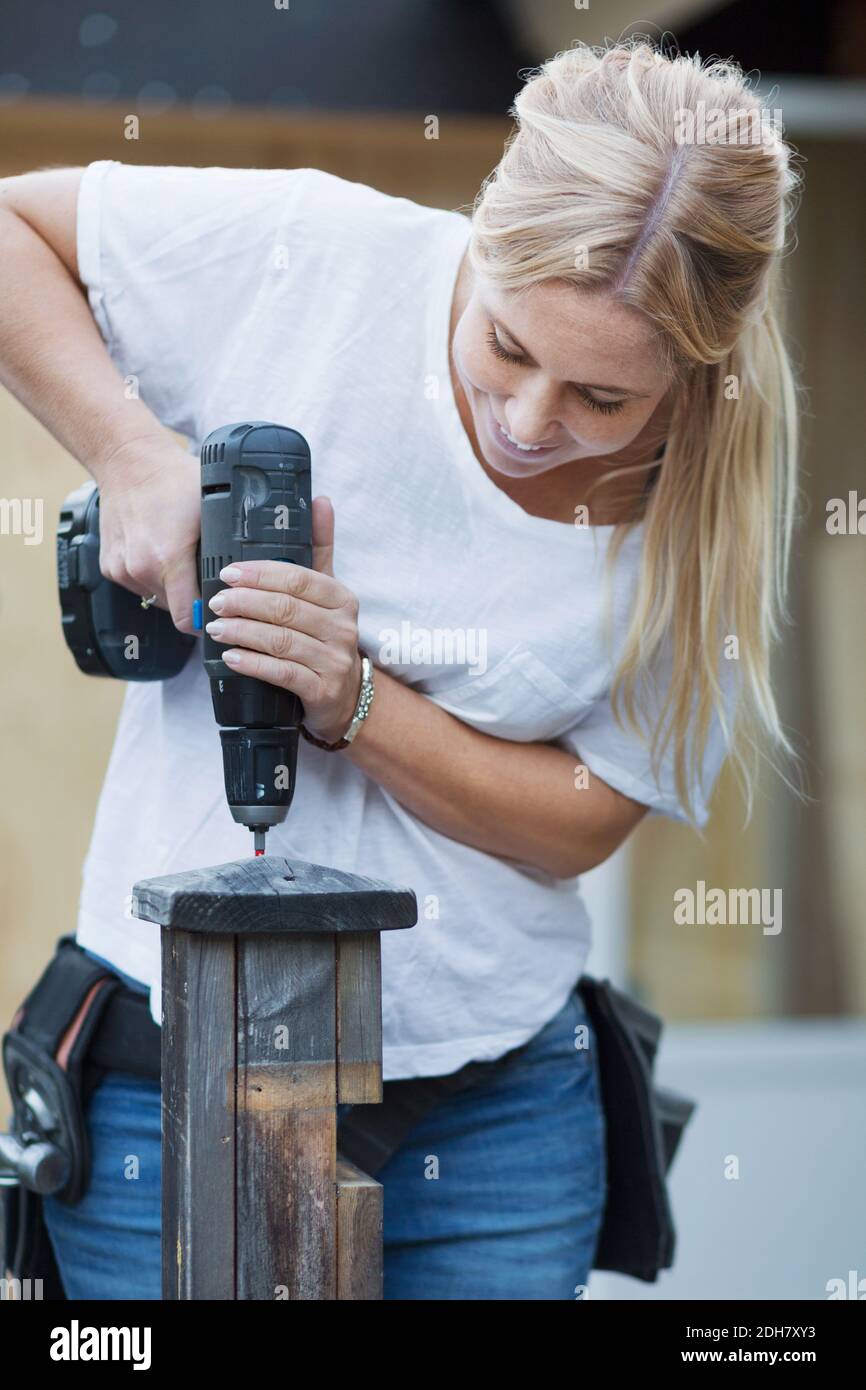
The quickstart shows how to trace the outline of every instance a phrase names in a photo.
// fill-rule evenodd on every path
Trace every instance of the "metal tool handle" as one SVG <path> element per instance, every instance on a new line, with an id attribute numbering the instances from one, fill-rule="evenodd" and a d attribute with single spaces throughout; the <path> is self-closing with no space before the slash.
<path id="1" fill-rule="evenodd" d="M 42 1141 L 23 1143 L 15 1136 L 10 1134 L 0 1134 L 0 1186 L 21 1184 L 41 1196 L 51 1195 L 65 1187 L 69 1177 L 69 1160 L 67 1155 L 55 1145 Z"/>

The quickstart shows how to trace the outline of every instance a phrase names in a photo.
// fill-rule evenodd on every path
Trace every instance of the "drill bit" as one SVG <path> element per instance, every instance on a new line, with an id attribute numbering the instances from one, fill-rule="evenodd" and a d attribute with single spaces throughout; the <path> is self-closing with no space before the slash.
<path id="1" fill-rule="evenodd" d="M 256 857 L 263 856 L 265 852 L 266 834 L 267 832 L 265 828 L 254 828 L 254 853 Z"/>

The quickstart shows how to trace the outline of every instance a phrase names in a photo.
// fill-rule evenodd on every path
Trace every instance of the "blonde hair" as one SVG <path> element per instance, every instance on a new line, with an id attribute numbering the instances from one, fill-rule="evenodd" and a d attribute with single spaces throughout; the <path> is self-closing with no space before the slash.
<path id="1" fill-rule="evenodd" d="M 617 719 L 650 738 L 654 775 L 672 738 L 676 792 L 690 819 L 713 711 L 717 714 L 751 814 L 756 763 L 766 740 L 794 755 L 778 716 L 770 679 L 770 650 L 784 618 L 786 581 L 797 498 L 797 389 L 778 325 L 779 268 L 799 182 L 789 150 L 736 64 L 662 53 L 641 39 L 593 48 L 580 44 L 545 63 L 518 94 L 512 112 L 517 124 L 499 164 L 484 184 L 475 203 L 470 251 L 472 268 L 502 289 L 521 289 L 552 278 L 591 292 L 602 291 L 642 313 L 652 326 L 661 361 L 673 378 L 673 407 L 663 459 L 629 469 L 646 485 L 636 518 L 615 528 L 609 554 L 611 566 L 630 527 L 644 520 L 644 544 L 633 616 L 614 680 L 612 698 Z M 637 717 L 645 680 L 656 682 L 667 644 L 670 673 L 657 720 L 642 730 Z M 722 645 L 727 634 L 738 638 L 738 702 L 730 728 L 721 676 Z"/>

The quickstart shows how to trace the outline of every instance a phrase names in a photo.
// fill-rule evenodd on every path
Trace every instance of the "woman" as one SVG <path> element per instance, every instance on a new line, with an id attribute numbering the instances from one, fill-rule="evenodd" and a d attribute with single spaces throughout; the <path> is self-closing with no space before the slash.
<path id="1" fill-rule="evenodd" d="M 588 1280 L 605 1200 L 604 1130 L 594 1049 L 575 1046 L 586 1022 L 575 987 L 590 945 L 577 879 L 623 843 L 648 809 L 704 825 L 712 783 L 726 754 L 750 781 L 748 753 L 760 735 L 785 748 L 767 668 L 782 595 L 794 496 L 796 397 L 775 314 L 775 281 L 796 182 L 777 132 L 712 144 L 682 142 L 682 112 L 759 110 L 736 68 L 662 56 L 643 43 L 566 52 L 543 66 L 516 98 L 517 131 L 467 220 L 307 169 L 286 172 L 131 168 L 110 162 L 5 181 L 6 311 L 2 353 L 6 382 L 96 478 L 101 491 L 103 573 L 169 608 L 178 627 L 189 629 L 199 508 L 198 465 L 170 431 L 196 444 L 216 425 L 271 418 L 301 430 L 313 450 L 315 573 L 269 563 L 228 570 L 209 625 L 231 667 L 296 691 L 306 708 L 295 805 L 268 850 L 411 885 L 421 906 L 418 927 L 382 939 L 385 1079 L 451 1074 L 475 1059 L 508 1061 L 426 1115 L 380 1174 L 385 1186 L 386 1297 L 571 1299 Z M 124 917 L 123 902 L 134 880 L 240 857 L 247 849 L 225 806 L 219 750 L 200 662 L 166 684 L 129 686 L 85 869 L 77 940 L 159 1001 L 158 928 Z M 59 1265 L 70 1297 L 159 1297 L 159 1086 L 113 1072 L 97 1090 L 88 1112 L 94 1151 L 92 1186 L 79 1206 L 45 1208 Z M 376 666 L 371 711 L 348 746 L 332 750 L 354 720 L 361 681 L 360 646 Z M 139 1181 L 127 1181 L 124 1159 L 139 1157 Z"/>

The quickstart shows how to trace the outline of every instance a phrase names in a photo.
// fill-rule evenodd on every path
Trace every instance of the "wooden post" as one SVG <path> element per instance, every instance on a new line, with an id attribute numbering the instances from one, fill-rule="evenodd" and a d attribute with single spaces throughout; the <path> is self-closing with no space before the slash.
<path id="1" fill-rule="evenodd" d="M 300 861 L 261 857 L 139 882 L 133 887 L 133 915 L 162 925 L 162 1079 L 163 1299 L 170 1300 L 374 1299 L 382 1296 L 382 1194 L 380 1185 L 349 1164 L 337 1163 L 336 1104 L 382 1101 L 379 931 L 412 926 L 418 918 L 415 894 L 382 882 Z"/>

